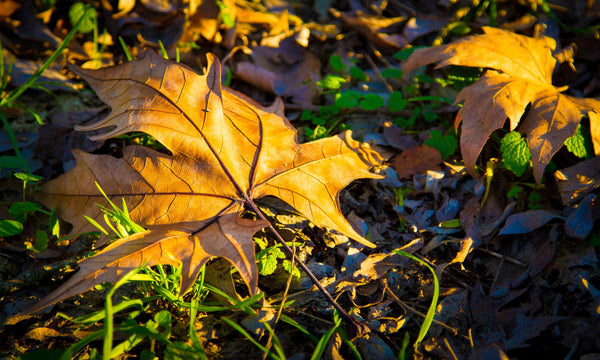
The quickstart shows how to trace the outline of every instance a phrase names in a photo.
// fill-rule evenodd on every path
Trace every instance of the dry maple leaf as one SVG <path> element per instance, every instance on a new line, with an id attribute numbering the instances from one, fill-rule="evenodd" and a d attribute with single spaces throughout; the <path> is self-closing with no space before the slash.
<path id="1" fill-rule="evenodd" d="M 173 153 L 168 155 L 140 146 L 129 146 L 124 149 L 122 158 L 74 151 L 77 163 L 74 169 L 43 186 L 38 199 L 49 207 L 54 206 L 61 217 L 74 225 L 73 234 L 94 230 L 82 215 L 99 220 L 102 215 L 96 203 L 106 204 L 95 183 L 99 184 L 111 200 L 126 199 L 131 218 L 150 230 L 114 242 L 98 254 L 80 263 L 80 270 L 64 284 L 29 310 L 35 311 L 106 281 L 113 282 L 126 272 L 141 265 L 167 264 L 182 265 L 181 290 L 185 291 L 193 284 L 202 265 L 213 256 L 226 258 L 236 267 L 252 293 L 257 291 L 257 273 L 252 235 L 269 224 L 254 204 L 253 199 L 274 195 L 288 203 L 316 225 L 331 228 L 367 246 L 374 246 L 355 231 L 340 211 L 338 198 L 340 190 L 357 178 L 379 178 L 368 169 L 380 163 L 380 157 L 365 144 L 354 141 L 349 133 L 304 144 L 297 143 L 296 131 L 282 113 L 281 100 L 269 108 L 264 108 L 242 95 L 221 85 L 221 66 L 213 55 L 208 55 L 208 69 L 202 77 L 183 65 L 166 60 L 150 51 L 139 60 L 99 70 L 75 69 L 113 110 L 107 118 L 91 126 L 79 127 L 78 131 L 112 127 L 111 131 L 92 139 L 104 139 L 133 131 L 142 131 L 151 135 Z M 257 212 L 259 220 L 242 219 L 239 215 L 245 208 Z"/>
<path id="2" fill-rule="evenodd" d="M 417 49 L 405 63 L 404 72 L 431 63 L 438 63 L 437 68 L 452 65 L 479 67 L 488 69 L 478 81 L 462 90 L 457 97 L 456 102 L 465 101 L 456 118 L 456 128 L 462 120 L 461 150 L 467 169 L 474 175 L 477 158 L 492 132 L 503 127 L 508 118 L 510 122 L 510 129 L 513 130 L 519 126 L 519 131 L 526 134 L 527 142 L 532 155 L 532 163 L 535 179 L 540 184 L 546 166 L 552 157 L 575 132 L 582 116 L 594 110 L 600 113 L 600 101 L 587 98 L 578 98 L 562 94 L 563 89 L 552 86 L 552 75 L 557 60 L 551 55 L 556 45 L 553 39 L 544 36 L 532 38 L 489 27 L 483 27 L 484 34 L 465 37 L 445 46 Z M 600 133 L 592 132 L 592 139 L 600 139 Z M 523 118 L 529 103 L 531 107 Z"/>
<path id="3" fill-rule="evenodd" d="M 392 166 L 395 170 L 399 179 L 407 178 L 413 175 L 423 173 L 434 168 L 442 162 L 442 158 L 440 152 L 436 149 L 428 145 L 421 145 L 410 149 L 404 150 L 400 156 L 394 158 L 391 162 L 390 166 Z"/>

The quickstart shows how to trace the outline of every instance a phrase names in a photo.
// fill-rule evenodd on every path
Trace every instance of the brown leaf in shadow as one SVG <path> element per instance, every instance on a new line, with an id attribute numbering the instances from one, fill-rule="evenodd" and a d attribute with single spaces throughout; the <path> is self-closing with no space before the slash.
<path id="1" fill-rule="evenodd" d="M 442 161 L 441 155 L 438 150 L 428 145 L 422 145 L 403 151 L 401 155 L 392 160 L 391 165 L 397 173 L 399 179 L 407 178 L 409 176 L 422 173 L 437 167 Z"/>
<path id="2" fill-rule="evenodd" d="M 354 14 L 347 14 L 330 8 L 330 12 L 336 17 L 341 18 L 345 25 L 352 28 L 375 44 L 385 49 L 395 50 L 405 46 L 409 43 L 403 36 L 399 35 L 399 28 L 407 19 L 403 17 L 388 18 L 366 14 L 359 10 Z"/>

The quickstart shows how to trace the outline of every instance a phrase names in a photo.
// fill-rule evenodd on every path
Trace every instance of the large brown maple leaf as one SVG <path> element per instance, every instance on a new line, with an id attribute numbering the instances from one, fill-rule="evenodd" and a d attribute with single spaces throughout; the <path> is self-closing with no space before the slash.
<path id="1" fill-rule="evenodd" d="M 462 132 L 460 140 L 462 155 L 467 169 L 474 175 L 477 158 L 492 132 L 503 127 L 508 118 L 510 122 L 510 129 L 514 131 L 519 126 L 518 130 L 526 135 L 528 146 L 532 155 L 532 165 L 536 181 L 540 183 L 546 166 L 554 155 L 563 145 L 567 138 L 573 136 L 583 115 L 593 111 L 600 112 L 600 102 L 594 99 L 573 97 L 560 93 L 566 89 L 554 87 L 552 81 L 552 74 L 557 60 L 551 55 L 556 46 L 554 39 L 542 36 L 533 38 L 490 27 L 483 27 L 484 34 L 466 37 L 444 46 L 418 49 L 410 56 L 404 67 L 405 72 L 417 67 L 438 62 L 437 68 L 452 65 L 489 68 L 477 82 L 461 90 L 455 102 L 465 101 L 456 118 L 456 128 L 462 120 Z M 594 141 L 600 141 L 600 133 L 596 132 L 591 134 Z M 532 105 L 523 118 L 529 104 Z"/>
<path id="2" fill-rule="evenodd" d="M 298 144 L 295 130 L 284 116 L 281 100 L 267 109 L 246 97 L 221 85 L 221 66 L 213 55 L 209 55 L 206 73 L 202 77 L 185 66 L 162 58 L 150 51 L 139 60 L 99 70 L 75 69 L 113 110 L 105 120 L 77 130 L 91 130 L 111 127 L 111 131 L 92 139 L 103 139 L 134 131 L 142 131 L 151 135 L 173 153 L 169 155 L 141 146 L 129 146 L 124 149 L 122 158 L 74 151 L 77 162 L 75 169 L 43 185 L 39 200 L 49 207 L 54 206 L 63 219 L 73 224 L 72 234 L 95 230 L 83 215 L 99 220 L 102 215 L 97 204 L 106 203 L 94 182 L 101 186 L 110 199 L 124 198 L 130 209 L 131 218 L 150 230 L 114 242 L 93 257 L 81 262 L 79 272 L 29 310 L 34 311 L 86 290 L 101 282 L 113 282 L 128 271 L 141 265 L 170 264 L 182 266 L 181 290 L 185 291 L 193 284 L 203 264 L 212 257 L 225 257 L 236 267 L 252 293 L 256 293 L 258 277 L 252 235 L 269 224 L 252 201 L 267 196 L 276 196 L 289 204 L 316 225 L 331 228 L 367 246 L 375 246 L 355 231 L 340 211 L 338 195 L 347 184 L 358 178 L 378 178 L 369 169 L 380 162 L 380 157 L 368 145 L 354 141 L 349 133 L 304 144 Z M 257 212 L 258 220 L 243 219 L 239 215 L 245 208 Z"/>

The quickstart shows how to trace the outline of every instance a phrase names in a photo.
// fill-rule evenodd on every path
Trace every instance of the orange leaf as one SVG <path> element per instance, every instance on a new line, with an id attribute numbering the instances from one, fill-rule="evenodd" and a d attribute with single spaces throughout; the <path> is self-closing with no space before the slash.
<path id="1" fill-rule="evenodd" d="M 83 214 L 98 219 L 101 215 L 95 203 L 106 203 L 94 183 L 98 182 L 111 200 L 126 199 L 132 220 L 151 230 L 116 241 L 99 254 L 82 262 L 78 273 L 34 308 L 36 310 L 88 289 L 99 282 L 113 282 L 130 269 L 145 264 L 183 264 L 182 292 L 193 284 L 201 266 L 212 256 L 225 257 L 237 268 L 253 294 L 257 291 L 257 276 L 252 235 L 269 223 L 263 220 L 245 220 L 238 217 L 244 209 L 257 210 L 252 200 L 266 196 L 275 196 L 287 202 L 316 225 L 331 228 L 368 246 L 375 246 L 356 232 L 341 213 L 338 200 L 339 192 L 352 181 L 359 178 L 379 178 L 368 169 L 380 163 L 380 156 L 366 145 L 354 141 L 349 133 L 305 144 L 298 144 L 295 130 L 284 116 L 280 100 L 267 109 L 244 96 L 221 85 L 221 66 L 211 54 L 205 75 L 198 75 L 184 65 L 165 60 L 150 51 L 140 60 L 99 70 L 75 69 L 113 110 L 107 118 L 95 124 L 77 129 L 90 130 L 112 127 L 111 131 L 91 138 L 104 139 L 133 131 L 143 131 L 153 136 L 173 154 L 168 155 L 140 146 L 126 146 L 120 159 L 105 155 L 94 155 L 73 151 L 78 163 L 73 170 L 44 185 L 39 200 L 47 206 L 55 206 L 59 215 L 74 224 L 74 233 L 93 230 L 92 225 L 80 220 Z"/>
<path id="2" fill-rule="evenodd" d="M 492 132 L 503 127 L 507 119 L 510 121 L 510 130 L 517 129 L 526 134 L 528 145 L 532 154 L 532 164 L 536 181 L 540 183 L 546 166 L 552 157 L 563 145 L 567 138 L 574 134 L 582 116 L 595 109 L 600 109 L 600 102 L 596 100 L 576 98 L 562 94 L 560 89 L 553 86 L 551 80 L 556 61 L 551 51 L 555 49 L 555 43 L 553 39 L 545 37 L 531 38 L 503 30 L 483 26 L 484 34 L 466 37 L 447 45 L 437 47 L 418 49 L 410 56 L 405 65 L 404 72 L 431 63 L 438 63 L 437 68 L 452 65 L 479 67 L 490 69 L 475 83 L 461 90 L 455 102 L 465 102 L 456 119 L 456 128 L 462 121 L 461 148 L 466 168 L 474 175 L 477 158 Z M 600 133 L 592 132 L 593 141 L 600 141 Z M 523 119 L 528 105 L 532 106 Z"/>

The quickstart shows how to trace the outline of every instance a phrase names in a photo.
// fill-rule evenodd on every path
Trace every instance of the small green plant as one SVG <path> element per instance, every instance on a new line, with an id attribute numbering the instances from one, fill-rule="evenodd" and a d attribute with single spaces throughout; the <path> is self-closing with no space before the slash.
<path id="1" fill-rule="evenodd" d="M 254 239 L 261 249 L 256 255 L 259 274 L 263 276 L 267 276 L 273 274 L 277 269 L 279 261 L 281 260 L 281 264 L 284 270 L 296 277 L 300 277 L 300 273 L 297 267 L 292 268 L 292 264 L 291 260 L 286 259 L 287 257 L 281 249 L 282 245 L 278 244 L 269 247 L 267 240 L 261 237 L 255 237 Z M 300 246 L 302 243 L 288 243 L 288 246 Z"/>
<path id="2" fill-rule="evenodd" d="M 453 129 L 451 127 L 448 134 L 442 134 L 442 132 L 436 129 L 430 131 L 430 138 L 423 143 L 433 147 L 439 151 L 442 157 L 442 159 L 446 159 L 454 153 L 458 147 L 458 141 Z"/>
<path id="3" fill-rule="evenodd" d="M 591 159 L 594 155 L 593 143 L 591 137 L 589 129 L 585 127 L 580 123 L 577 127 L 575 132 L 573 136 L 569 137 L 565 142 L 565 146 L 568 151 L 577 157 L 583 159 Z"/>
<path id="4" fill-rule="evenodd" d="M 60 359 L 70 359 L 94 341 L 102 338 L 102 352 L 100 356 L 97 349 L 91 348 L 86 356 L 91 359 L 112 359 L 126 354 L 144 341 L 148 341 L 150 345 L 141 350 L 140 358 L 155 359 L 155 343 L 160 342 L 164 347 L 165 358 L 168 354 L 177 355 L 181 358 L 198 359 L 205 359 L 206 357 L 199 342 L 192 325 L 195 320 L 197 312 L 195 300 L 189 306 L 192 310 L 189 336 L 193 345 L 177 341 L 171 341 L 173 315 L 167 310 L 161 310 L 150 315 L 150 319 L 144 320 L 152 309 L 149 304 L 157 298 L 153 297 L 138 299 L 125 299 L 117 304 L 113 304 L 113 298 L 117 289 L 131 281 L 148 281 L 139 272 L 143 271 L 144 267 L 138 267 L 129 272 L 110 288 L 105 298 L 104 309 L 88 314 L 73 318 L 60 314 L 65 318 L 80 326 L 80 329 L 85 329 L 100 322 L 104 323 L 102 329 L 94 331 L 62 352 Z M 115 331 L 125 334 L 126 338 L 115 345 Z M 124 321 L 116 325 L 114 320 L 117 316 Z"/>
<path id="5" fill-rule="evenodd" d="M 48 230 L 36 228 L 35 237 L 32 242 L 28 241 L 25 242 L 26 247 L 31 251 L 36 252 L 40 252 L 46 249 L 49 239 L 49 234 L 59 239 L 60 233 L 60 224 L 54 211 L 46 211 L 39 203 L 26 200 L 26 194 L 29 190 L 32 184 L 37 184 L 42 178 L 38 176 L 24 173 L 17 173 L 13 176 L 23 181 L 22 196 L 22 201 L 14 202 L 9 206 L 9 213 L 13 219 L 4 219 L 0 220 L 0 237 L 13 236 L 21 233 L 28 218 L 36 213 L 40 213 L 48 216 Z"/>
<path id="6" fill-rule="evenodd" d="M 320 94 L 329 96 L 332 101 L 331 105 L 321 106 L 316 113 L 308 109 L 301 113 L 300 120 L 311 123 L 305 129 L 306 140 L 313 140 L 329 136 L 335 131 L 341 131 L 352 128 L 349 124 L 343 123 L 349 113 L 380 111 L 393 113 L 405 110 L 409 104 L 419 104 L 425 101 L 430 101 L 434 104 L 440 101 L 445 102 L 453 102 L 451 100 L 439 97 L 427 96 L 411 96 L 418 94 L 418 86 L 404 86 L 400 89 L 392 89 L 389 94 L 368 93 L 370 78 L 362 69 L 355 65 L 349 66 L 345 64 L 339 55 L 332 55 L 329 60 L 329 65 L 332 72 L 316 83 Z M 411 128 L 415 123 L 417 118 L 422 116 L 428 124 L 438 120 L 438 114 L 418 105 L 413 108 L 414 115 L 407 117 L 397 117 L 393 123 L 404 128 Z M 394 68 L 384 68 L 377 75 L 386 81 L 399 80 L 402 76 L 402 71 Z M 421 73 L 414 82 L 434 82 L 427 76 Z M 400 51 L 398 58 L 406 57 L 406 52 Z M 349 59 L 351 63 L 356 64 L 357 59 Z M 407 98 L 405 94 L 412 95 Z"/>
<path id="7" fill-rule="evenodd" d="M 532 156 L 526 140 L 518 131 L 510 131 L 501 138 L 500 143 L 500 151 L 502 158 L 502 166 L 512 172 L 518 177 L 522 177 L 531 166 L 531 160 Z M 568 152 L 581 159 L 590 159 L 593 155 L 593 146 L 590 134 L 586 127 L 579 124 L 574 134 L 565 141 L 564 146 Z"/>
<path id="8" fill-rule="evenodd" d="M 97 14 L 96 10 L 92 7 L 87 7 L 84 3 L 80 2 L 76 2 L 71 5 L 69 12 L 69 18 L 70 22 L 74 25 L 80 22 L 78 27 L 78 31 L 83 34 L 87 34 L 97 29 Z"/>
<path id="9" fill-rule="evenodd" d="M 502 163 L 504 167 L 512 171 L 518 177 L 522 176 L 530 165 L 531 158 L 531 154 L 525 139 L 522 138 L 520 133 L 516 131 L 511 131 L 502 138 L 500 150 L 502 154 Z"/>
<path id="10" fill-rule="evenodd" d="M 152 268 L 141 266 L 130 271 L 109 288 L 105 298 L 104 309 L 74 318 L 59 314 L 76 324 L 80 325 L 80 329 L 84 329 L 100 322 L 104 323 L 103 328 L 93 332 L 60 353 L 59 359 L 70 359 L 97 339 L 103 338 L 102 353 L 92 347 L 87 355 L 91 359 L 112 359 L 126 354 L 145 340 L 151 344 L 141 351 L 140 357 L 148 359 L 155 358 L 155 342 L 163 344 L 165 357 L 197 359 L 207 359 L 193 326 L 198 310 L 215 310 L 208 306 L 198 306 L 197 293 L 189 304 L 184 302 L 179 295 L 179 281 L 181 273 L 180 267 L 172 267 L 167 271 L 162 265 Z M 169 311 L 161 310 L 152 314 L 150 320 L 144 320 L 149 311 L 152 311 L 151 303 L 158 299 L 166 300 L 184 308 L 191 309 L 189 335 L 192 345 L 182 342 L 170 341 L 173 317 Z M 106 224 L 114 233 L 114 237 L 121 238 L 146 230 L 131 220 L 124 200 L 122 210 L 113 203 L 99 187 L 111 208 L 101 206 Z M 125 299 L 116 304 L 112 301 L 117 289 L 131 281 L 138 282 L 138 290 L 153 288 L 158 295 L 146 296 L 136 299 Z M 127 337 L 115 345 L 113 336 L 116 331 L 124 333 Z M 109 235 L 108 231 L 93 220 L 88 218 L 102 233 Z M 115 319 L 117 315 L 124 320 L 115 326 Z M 216 307 L 216 310 L 223 310 L 223 307 Z M 146 287 L 140 284 L 151 284 Z M 98 288 L 105 288 L 99 284 Z"/>

